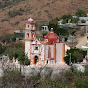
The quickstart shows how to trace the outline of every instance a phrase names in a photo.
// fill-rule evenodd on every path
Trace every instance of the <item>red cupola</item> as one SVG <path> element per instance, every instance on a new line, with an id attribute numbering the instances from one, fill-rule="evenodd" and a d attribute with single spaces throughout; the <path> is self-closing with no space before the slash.
<path id="1" fill-rule="evenodd" d="M 53 32 L 53 28 L 52 27 L 50 33 L 48 33 L 45 37 L 44 35 L 44 39 L 46 39 L 48 44 L 52 44 L 58 42 L 59 42 L 59 36 L 55 33 Z"/>

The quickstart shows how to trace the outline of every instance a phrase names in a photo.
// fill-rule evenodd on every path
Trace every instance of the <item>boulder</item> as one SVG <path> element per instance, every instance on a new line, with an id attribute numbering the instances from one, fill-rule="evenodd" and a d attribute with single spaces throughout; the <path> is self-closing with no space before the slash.
<path id="1" fill-rule="evenodd" d="M 53 71 L 53 68 L 49 67 L 44 67 L 41 71 L 40 73 L 41 77 L 41 78 L 45 79 L 46 78 L 50 78 Z"/>
<path id="2" fill-rule="evenodd" d="M 53 70 L 51 75 L 51 79 L 54 80 L 58 79 L 58 77 L 62 74 L 60 73 L 64 70 L 58 69 L 57 70 Z"/>
<path id="3" fill-rule="evenodd" d="M 85 72 L 85 67 L 80 64 L 73 64 L 72 67 L 73 70 L 76 70 L 81 72 Z"/>
<path id="4" fill-rule="evenodd" d="M 34 76 L 35 76 L 41 71 L 37 68 L 35 68 L 25 67 L 23 71 L 22 72 L 23 75 L 31 77 Z"/>

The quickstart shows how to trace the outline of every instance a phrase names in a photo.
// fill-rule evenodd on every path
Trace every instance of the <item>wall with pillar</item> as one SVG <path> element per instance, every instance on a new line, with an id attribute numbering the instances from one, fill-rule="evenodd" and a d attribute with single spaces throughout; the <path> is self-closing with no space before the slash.
<path id="1" fill-rule="evenodd" d="M 41 60 L 45 61 L 44 60 L 44 53 L 45 47 L 44 49 L 45 45 L 41 45 Z"/>
<path id="2" fill-rule="evenodd" d="M 59 63 L 63 63 L 64 62 L 63 59 L 65 55 L 65 44 L 63 43 L 56 43 L 56 62 Z"/>
<path id="3" fill-rule="evenodd" d="M 26 40 L 25 43 L 25 53 L 28 57 L 29 60 L 30 58 L 30 48 L 31 42 Z"/>
<path id="4" fill-rule="evenodd" d="M 45 53 L 44 51 L 45 55 L 45 59 L 49 58 L 48 57 L 48 49 L 49 45 L 45 45 Z"/>
<path id="5" fill-rule="evenodd" d="M 55 64 L 56 62 L 56 44 L 54 44 L 53 47 L 53 57 L 55 60 Z"/>

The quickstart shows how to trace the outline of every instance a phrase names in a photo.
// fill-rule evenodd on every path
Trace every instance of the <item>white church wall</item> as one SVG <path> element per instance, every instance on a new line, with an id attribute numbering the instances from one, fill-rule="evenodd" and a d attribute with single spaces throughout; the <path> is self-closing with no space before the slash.
<path id="1" fill-rule="evenodd" d="M 49 45 L 50 47 L 51 58 L 53 58 L 53 45 Z"/>
<path id="2" fill-rule="evenodd" d="M 49 58 L 48 57 L 48 45 L 46 45 L 45 48 L 45 59 Z"/>
<path id="3" fill-rule="evenodd" d="M 30 41 L 25 41 L 25 52 L 28 57 L 29 60 L 30 58 Z"/>
<path id="4" fill-rule="evenodd" d="M 31 53 L 33 53 L 34 49 L 34 45 L 31 45 Z"/>
<path id="5" fill-rule="evenodd" d="M 59 63 L 57 62 L 62 62 L 62 56 L 63 50 L 62 52 L 63 43 L 56 43 L 56 62 Z"/>
<path id="6" fill-rule="evenodd" d="M 41 60 L 44 60 L 44 45 L 41 45 Z"/>

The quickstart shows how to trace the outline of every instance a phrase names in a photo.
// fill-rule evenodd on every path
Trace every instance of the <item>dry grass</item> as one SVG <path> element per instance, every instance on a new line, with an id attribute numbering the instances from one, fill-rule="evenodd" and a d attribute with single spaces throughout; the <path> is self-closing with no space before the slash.
<path id="1" fill-rule="evenodd" d="M 14 5 L 0 10 L 0 35 L 4 33 L 5 32 L 13 33 L 14 30 L 23 29 L 25 28 L 25 23 L 29 17 L 31 13 L 32 15 L 32 16 L 35 20 L 37 22 L 42 23 L 40 22 L 44 23 L 48 23 L 49 21 L 50 20 L 56 17 L 59 17 L 65 14 L 75 14 L 75 13 L 77 9 L 81 9 L 86 11 L 88 9 L 87 5 L 88 6 L 87 0 L 25 0 L 25 1 L 18 3 Z M 24 11 L 21 16 L 18 16 L 18 15 L 12 18 L 8 16 L 8 12 L 11 11 L 17 10 L 21 8 L 25 10 Z M 19 24 L 14 26 L 11 25 L 16 22 L 19 21 Z M 2 22 L 3 19 L 9 19 L 6 21 Z"/>

